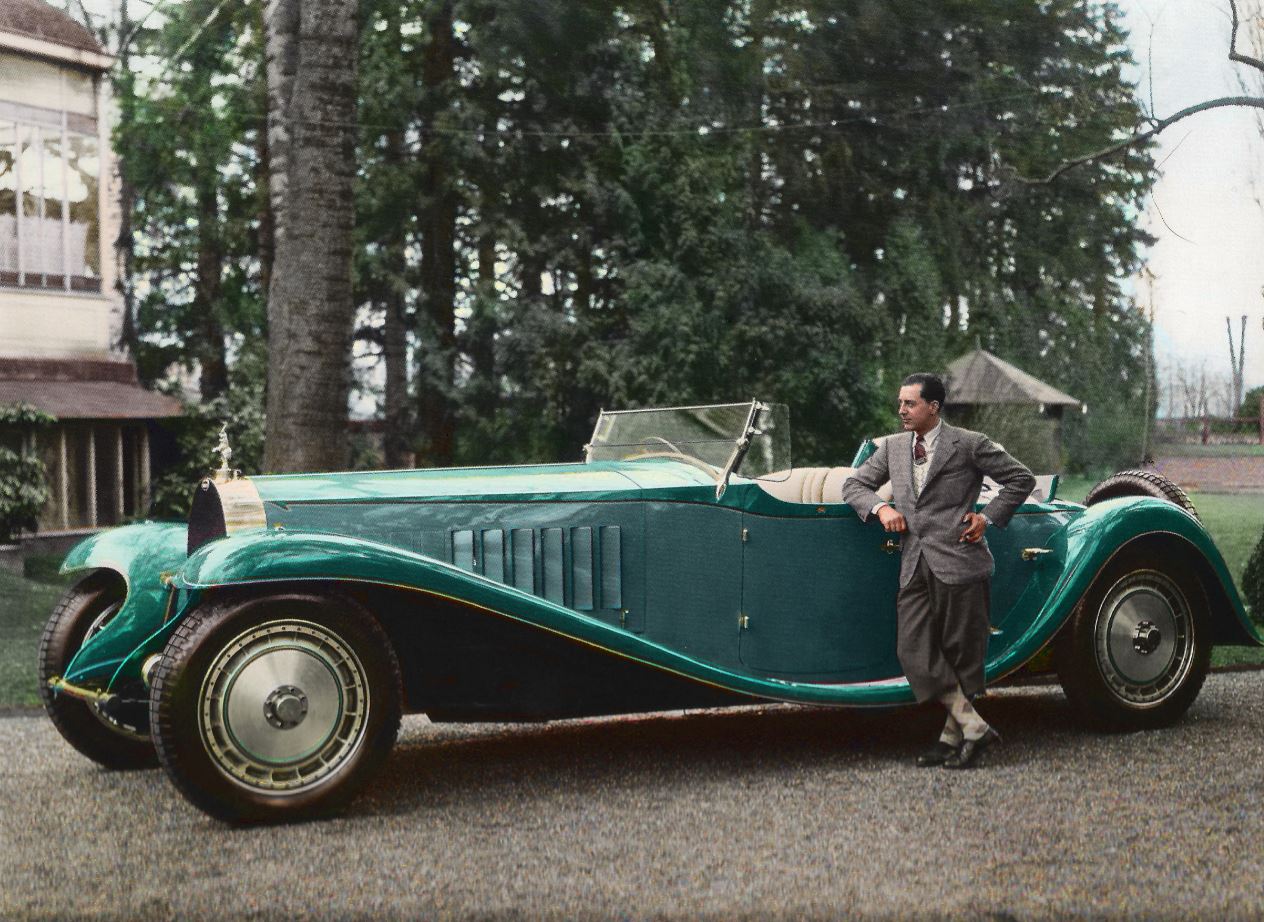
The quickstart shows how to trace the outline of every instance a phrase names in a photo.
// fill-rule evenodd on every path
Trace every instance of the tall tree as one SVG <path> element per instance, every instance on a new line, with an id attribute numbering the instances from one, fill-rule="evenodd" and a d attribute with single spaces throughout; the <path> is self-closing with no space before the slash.
<path id="1" fill-rule="evenodd" d="M 269 351 L 265 468 L 269 471 L 338 469 L 349 462 L 347 425 L 353 304 L 351 280 L 354 212 L 357 25 L 355 0 L 270 0 L 265 17 L 267 26 L 270 178 L 274 220 L 275 252 L 268 295 Z"/>

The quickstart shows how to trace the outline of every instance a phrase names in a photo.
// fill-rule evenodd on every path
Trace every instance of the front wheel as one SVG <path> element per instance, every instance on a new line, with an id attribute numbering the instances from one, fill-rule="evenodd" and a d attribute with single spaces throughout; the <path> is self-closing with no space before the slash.
<path id="1" fill-rule="evenodd" d="M 214 602 L 191 612 L 170 639 L 154 676 L 150 705 L 152 731 L 160 760 L 186 799 L 213 816 L 231 822 L 287 821 L 327 813 L 350 799 L 380 764 L 392 746 L 402 717 L 399 663 L 378 621 L 347 597 L 289 594 Z"/>
<path id="2" fill-rule="evenodd" d="M 50 679 L 64 676 L 66 668 L 83 645 L 109 623 L 121 609 L 126 596 L 126 589 L 121 577 L 109 572 L 98 572 L 80 581 L 67 591 L 51 614 L 41 637 L 38 654 L 39 694 L 47 714 L 59 732 L 76 750 L 104 767 L 112 769 L 152 768 L 158 762 L 147 729 L 139 722 L 132 724 L 117 716 L 106 715 L 96 704 L 53 691 L 48 684 Z"/>
<path id="3" fill-rule="evenodd" d="M 1168 726 L 1178 721 L 1198 695 L 1209 668 L 1211 647 L 1206 599 L 1199 581 L 1170 553 L 1155 551 L 1147 553 L 1126 550 L 1102 572 L 1082 601 L 1055 646 L 1055 664 L 1066 695 L 1090 725 L 1107 730 L 1140 730 Z"/>

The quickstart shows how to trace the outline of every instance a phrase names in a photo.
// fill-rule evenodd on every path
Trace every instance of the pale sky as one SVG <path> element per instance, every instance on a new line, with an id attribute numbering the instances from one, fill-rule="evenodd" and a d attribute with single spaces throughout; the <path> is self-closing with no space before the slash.
<path id="1" fill-rule="evenodd" d="M 1264 210 L 1255 197 L 1264 198 L 1264 143 L 1252 109 L 1234 108 L 1199 114 L 1176 124 L 1160 136 L 1155 161 L 1163 165 L 1143 222 L 1158 241 L 1145 255 L 1146 266 L 1158 277 L 1154 287 L 1156 342 L 1160 373 L 1174 359 L 1194 368 L 1205 361 L 1207 370 L 1227 382 L 1231 365 L 1224 316 L 1231 316 L 1236 343 L 1241 315 L 1247 314 L 1245 388 L 1264 384 Z M 1224 0 L 1121 0 L 1139 69 L 1139 92 L 1144 100 L 1152 94 L 1155 114 L 1162 118 L 1186 106 L 1215 97 L 1242 94 L 1236 74 L 1256 82 L 1253 70 L 1227 60 L 1230 25 L 1228 5 Z M 1243 33 L 1239 35 L 1239 52 L 1252 53 Z M 1147 299 L 1145 282 L 1138 279 L 1136 289 L 1141 299 Z"/>

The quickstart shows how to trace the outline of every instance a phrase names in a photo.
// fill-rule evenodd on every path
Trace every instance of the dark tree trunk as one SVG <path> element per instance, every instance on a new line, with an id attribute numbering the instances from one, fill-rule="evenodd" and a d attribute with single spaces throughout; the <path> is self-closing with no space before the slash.
<path id="1" fill-rule="evenodd" d="M 458 206 L 441 136 L 429 135 L 423 184 L 428 194 L 428 205 L 421 221 L 422 247 L 421 269 L 422 315 L 418 393 L 418 419 L 422 441 L 419 462 L 434 466 L 451 464 L 454 455 L 455 411 L 453 396 L 456 353 L 455 330 L 456 223 Z M 435 5 L 429 24 L 430 37 L 423 58 L 423 85 L 426 93 L 427 129 L 448 105 L 448 89 L 455 76 L 456 43 L 453 28 L 453 3 L 449 0 Z"/>
<path id="2" fill-rule="evenodd" d="M 260 289 L 266 299 L 270 288 L 275 247 L 275 233 L 274 204 L 271 199 L 271 183 L 272 155 L 269 138 L 273 131 L 270 116 L 268 124 L 256 132 L 256 202 L 258 210 L 257 249 L 259 259 Z M 267 79 L 263 81 L 256 81 L 256 98 L 261 111 L 269 111 L 269 96 L 272 78 L 269 47 L 266 42 L 262 47 L 264 57 L 263 64 Z M 254 22 L 261 31 L 266 28 L 263 6 L 257 6 Z"/>
<path id="3" fill-rule="evenodd" d="M 406 293 L 408 287 L 406 246 L 408 238 L 408 223 L 401 208 L 396 219 L 388 224 L 380 242 L 383 249 L 382 277 L 377 285 L 374 300 L 383 308 L 382 351 L 385 376 L 384 389 L 384 419 L 383 460 L 387 468 L 401 468 L 415 464 L 410 418 L 408 335 L 410 326 Z M 386 130 L 382 165 L 386 176 L 398 177 L 404 173 L 407 157 L 403 125 Z M 392 2 L 384 13 L 384 22 L 392 48 L 403 59 L 400 6 Z M 405 114 L 401 112 L 396 117 L 402 119 Z"/>
<path id="4" fill-rule="evenodd" d="M 198 354 L 200 369 L 199 391 L 203 400 L 210 400 L 223 394 L 228 389 L 228 370 L 225 335 L 219 312 L 222 283 L 222 266 L 224 257 L 216 190 L 216 165 L 199 163 L 199 169 L 211 173 L 201 177 L 198 192 L 198 247 L 197 270 L 194 288 L 193 309 L 199 321 L 202 341 Z"/>
<path id="5" fill-rule="evenodd" d="M 117 275 L 115 287 L 122 299 L 123 309 L 120 345 L 131 357 L 135 358 L 139 339 L 136 323 L 136 309 L 133 283 L 135 255 L 135 245 L 132 218 L 135 207 L 135 189 L 128 164 L 120 157 L 117 169 L 120 181 L 119 190 L 120 221 L 118 235 L 115 240 Z M 119 44 L 118 51 L 118 77 L 113 84 L 113 90 L 116 95 L 116 104 L 121 110 L 130 111 L 134 92 L 134 80 L 130 67 L 130 51 L 132 24 L 129 13 L 128 0 L 120 0 L 118 27 Z"/>
<path id="6" fill-rule="evenodd" d="M 270 0 L 267 11 L 270 180 L 276 242 L 268 303 L 270 372 L 268 385 L 265 464 L 267 471 L 328 470 L 348 464 L 347 416 L 350 375 L 350 348 L 354 307 L 351 282 L 355 160 L 357 3 L 351 0 Z"/>
<path id="7" fill-rule="evenodd" d="M 471 408 L 480 420 L 489 420 L 496 411 L 498 400 L 495 357 L 495 336 L 498 325 L 496 311 L 497 298 L 495 265 L 496 257 L 495 240 L 490 230 L 485 228 L 478 241 L 478 255 L 479 265 L 477 293 L 468 323 L 468 352 L 472 366 L 471 385 Z M 483 218 L 487 220 L 486 204 Z"/>

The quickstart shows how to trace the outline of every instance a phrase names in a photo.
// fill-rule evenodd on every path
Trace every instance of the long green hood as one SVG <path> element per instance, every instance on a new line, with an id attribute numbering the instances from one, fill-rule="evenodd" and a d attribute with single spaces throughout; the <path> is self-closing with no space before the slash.
<path id="1" fill-rule="evenodd" d="M 355 502 L 457 500 L 559 499 L 582 494 L 606 498 L 635 497 L 648 490 L 714 485 L 714 480 L 700 469 L 675 461 L 663 459 L 652 461 L 401 470 L 393 471 L 258 476 L 250 478 L 264 503 Z"/>

